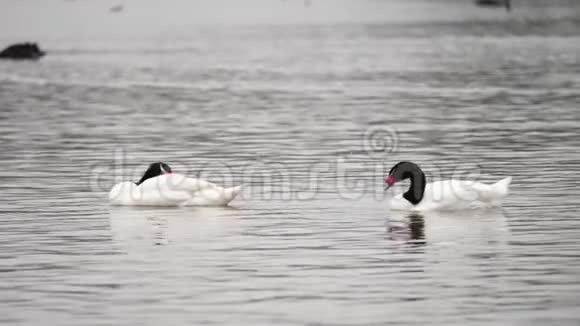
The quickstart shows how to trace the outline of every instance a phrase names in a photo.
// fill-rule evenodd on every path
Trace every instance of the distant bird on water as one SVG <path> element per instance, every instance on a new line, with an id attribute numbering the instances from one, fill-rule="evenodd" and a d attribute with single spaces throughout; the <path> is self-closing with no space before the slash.
<path id="1" fill-rule="evenodd" d="M 511 11 L 511 0 L 476 0 L 475 3 L 476 5 L 484 7 L 505 7 L 507 11 Z"/>
<path id="2" fill-rule="evenodd" d="M 118 13 L 123 11 L 124 10 L 124 6 L 122 5 L 116 5 L 118 6 L 114 6 L 109 9 L 109 12 L 114 13 Z"/>
<path id="3" fill-rule="evenodd" d="M 26 60 L 37 60 L 44 56 L 46 53 L 40 49 L 36 43 L 17 43 L 19 44 L 14 44 L 6 48 L 0 52 L 0 58 L 3 59 Z"/>

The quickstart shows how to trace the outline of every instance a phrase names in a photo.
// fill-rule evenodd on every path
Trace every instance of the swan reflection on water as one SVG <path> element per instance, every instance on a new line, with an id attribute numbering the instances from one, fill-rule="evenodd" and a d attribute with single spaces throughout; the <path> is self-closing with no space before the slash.
<path id="1" fill-rule="evenodd" d="M 182 243 L 192 239 L 201 242 L 209 237 L 217 236 L 221 233 L 231 231 L 236 225 L 234 217 L 237 213 L 237 209 L 229 207 L 198 207 L 194 209 L 190 207 L 183 208 L 165 207 L 113 207 L 109 210 L 111 230 L 114 238 L 122 247 L 147 250 L 153 246 L 162 246 L 177 242 Z"/>
<path id="2" fill-rule="evenodd" d="M 153 243 L 156 245 L 166 245 L 169 243 L 168 228 L 168 222 L 166 218 L 161 216 L 151 216 L 146 218 L 151 225 L 153 238 Z"/>
<path id="3" fill-rule="evenodd" d="M 387 218 L 386 223 L 386 229 L 389 240 L 402 241 L 407 241 L 417 243 L 424 243 L 425 239 L 425 231 L 424 233 L 425 223 L 424 218 L 421 214 L 417 213 L 410 213 L 406 218 L 406 220 L 399 220 L 391 219 Z"/>
<path id="4" fill-rule="evenodd" d="M 473 210 L 461 212 L 427 212 L 396 215 L 389 215 L 387 219 L 387 238 L 391 245 L 388 253 L 397 261 L 402 257 L 408 258 L 408 264 L 418 273 L 416 277 L 436 286 L 438 295 L 445 297 L 461 293 L 466 297 L 477 296 L 486 291 L 493 293 L 509 286 L 509 278 L 495 278 L 491 283 L 488 275 L 500 275 L 513 260 L 513 249 L 510 244 L 511 234 L 505 217 L 502 210 Z M 400 270 L 408 270 L 410 267 L 406 266 Z"/>
<path id="5" fill-rule="evenodd" d="M 504 214 L 501 209 L 493 209 L 489 210 L 471 210 L 460 212 L 405 212 L 391 211 L 386 220 L 386 232 L 388 240 L 400 241 L 418 244 L 463 244 L 474 246 L 478 243 L 505 243 L 509 237 L 509 228 Z"/>

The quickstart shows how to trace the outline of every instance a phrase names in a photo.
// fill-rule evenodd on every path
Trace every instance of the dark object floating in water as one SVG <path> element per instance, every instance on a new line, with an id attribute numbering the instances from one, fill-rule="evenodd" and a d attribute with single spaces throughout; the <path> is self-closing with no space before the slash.
<path id="1" fill-rule="evenodd" d="M 123 5 L 119 5 L 112 7 L 108 10 L 112 13 L 118 13 L 123 11 L 124 9 Z"/>
<path id="2" fill-rule="evenodd" d="M 9 46 L 0 52 L 0 58 L 6 59 L 29 60 L 37 60 L 46 54 L 44 51 L 41 51 L 36 43 L 20 43 Z"/>
<path id="3" fill-rule="evenodd" d="M 505 7 L 507 11 L 511 11 L 511 0 L 476 0 L 475 3 L 476 5 L 484 7 Z"/>

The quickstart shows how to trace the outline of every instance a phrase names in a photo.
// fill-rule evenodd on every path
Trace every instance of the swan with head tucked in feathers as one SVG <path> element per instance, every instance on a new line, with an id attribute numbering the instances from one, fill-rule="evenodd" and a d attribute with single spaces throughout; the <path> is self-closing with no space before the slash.
<path id="1" fill-rule="evenodd" d="M 183 175 L 172 173 L 170 166 L 162 162 L 151 164 L 139 182 L 135 183 L 127 181 L 116 184 L 109 193 L 109 200 L 111 205 L 128 206 L 226 206 L 238 195 L 241 190 L 241 186 L 226 188 L 221 187 L 201 179 L 195 178 L 190 178 Z"/>
<path id="2" fill-rule="evenodd" d="M 390 209 L 395 210 L 424 211 L 437 210 L 459 210 L 496 207 L 501 206 L 501 201 L 508 193 L 508 188 L 511 182 L 511 176 L 492 184 L 486 184 L 474 181 L 458 180 L 446 180 L 427 183 L 425 175 L 417 164 L 410 162 L 398 162 L 390 171 L 387 177 L 385 178 L 386 190 L 396 183 L 408 179 L 410 180 L 410 187 L 405 193 L 394 196 L 390 202 Z"/>

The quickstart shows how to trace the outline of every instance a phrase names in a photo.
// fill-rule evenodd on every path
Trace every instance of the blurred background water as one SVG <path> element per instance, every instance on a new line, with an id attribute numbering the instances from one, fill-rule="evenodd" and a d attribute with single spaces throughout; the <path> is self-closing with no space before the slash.
<path id="1" fill-rule="evenodd" d="M 39 62 L 0 61 L 0 321 L 4 324 L 106 325 L 211 324 L 262 325 L 506 324 L 578 325 L 580 280 L 580 224 L 578 220 L 580 67 L 580 5 L 573 1 L 513 1 L 513 12 L 476 8 L 471 1 L 254 1 L 242 2 L 124 1 L 124 10 L 114 15 L 107 10 L 117 2 L 77 1 L 1 1 L 1 44 L 36 40 L 49 54 Z M 423 165 L 429 176 L 445 178 L 480 171 L 485 182 L 513 175 L 512 191 L 501 210 L 452 214 L 394 215 L 388 211 L 381 185 L 385 170 L 402 159 Z M 117 180 L 137 180 L 149 163 L 161 160 L 171 164 L 175 172 L 197 174 L 222 185 L 247 184 L 244 194 L 228 208 L 115 208 L 107 206 L 107 190 Z M 386 139 L 367 139 L 374 131 L 385 132 Z"/>

